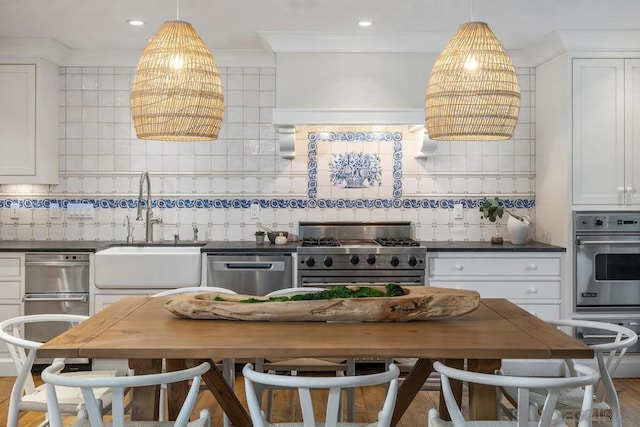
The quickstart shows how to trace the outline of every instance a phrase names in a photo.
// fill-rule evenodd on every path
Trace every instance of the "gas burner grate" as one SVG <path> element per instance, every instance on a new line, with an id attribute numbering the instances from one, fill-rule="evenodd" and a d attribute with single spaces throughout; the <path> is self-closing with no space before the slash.
<path id="1" fill-rule="evenodd" d="M 387 247 L 395 247 L 404 246 L 404 247 L 408 246 L 413 247 L 419 246 L 418 242 L 410 238 L 404 237 L 398 238 L 375 238 L 375 242 L 382 246 Z"/>
<path id="2" fill-rule="evenodd" d="M 336 247 L 340 246 L 339 242 L 334 238 L 303 238 L 301 242 L 301 246 L 306 247 Z"/>

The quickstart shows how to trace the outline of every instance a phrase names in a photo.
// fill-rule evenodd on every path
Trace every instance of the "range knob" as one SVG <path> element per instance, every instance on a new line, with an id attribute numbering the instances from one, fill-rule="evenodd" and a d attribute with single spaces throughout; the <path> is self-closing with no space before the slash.
<path id="1" fill-rule="evenodd" d="M 408 264 L 413 267 L 414 266 L 416 266 L 418 262 L 417 258 L 414 256 L 410 256 L 408 260 Z"/>
<path id="2" fill-rule="evenodd" d="M 329 267 L 333 265 L 333 261 L 331 257 L 328 256 L 324 258 L 323 263 L 326 267 Z"/>
<path id="3" fill-rule="evenodd" d="M 603 225 L 603 220 L 600 218 L 596 218 L 594 222 L 595 226 L 599 226 L 598 227 Z"/>
<path id="4" fill-rule="evenodd" d="M 391 261 L 390 259 L 390 264 L 395 267 L 399 265 L 400 261 L 398 257 L 396 256 L 392 256 Z"/>
<path id="5" fill-rule="evenodd" d="M 312 257 L 307 257 L 304 262 L 308 267 L 313 267 L 315 264 L 315 259 Z"/>
<path id="6" fill-rule="evenodd" d="M 352 255 L 351 255 L 349 260 L 352 265 L 357 265 L 359 263 L 359 259 L 358 255 L 354 254 Z"/>
<path id="7" fill-rule="evenodd" d="M 376 259 L 375 255 L 371 254 L 368 254 L 366 258 L 366 262 L 370 265 L 371 265 L 375 264 L 376 260 Z"/>

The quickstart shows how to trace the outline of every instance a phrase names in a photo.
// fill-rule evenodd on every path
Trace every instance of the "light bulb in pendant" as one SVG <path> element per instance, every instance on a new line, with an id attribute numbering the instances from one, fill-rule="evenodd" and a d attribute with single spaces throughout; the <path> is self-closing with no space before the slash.
<path id="1" fill-rule="evenodd" d="M 479 64 L 475 56 L 474 55 L 470 55 L 466 60 L 464 64 L 465 71 L 466 70 L 472 72 L 476 71 L 478 68 Z"/>

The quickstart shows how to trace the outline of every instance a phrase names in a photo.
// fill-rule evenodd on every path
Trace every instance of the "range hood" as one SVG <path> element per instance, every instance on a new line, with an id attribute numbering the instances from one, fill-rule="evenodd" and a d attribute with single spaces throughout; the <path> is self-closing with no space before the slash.
<path id="1" fill-rule="evenodd" d="M 310 125 L 334 125 L 338 124 L 353 125 L 363 124 L 378 125 L 398 124 L 399 125 L 412 125 L 423 124 L 425 120 L 424 113 L 424 109 L 330 109 L 308 108 L 275 108 L 273 111 L 273 124 L 277 126 L 286 126 L 307 124 Z"/>
<path id="2" fill-rule="evenodd" d="M 309 125 L 402 125 L 407 127 L 408 132 L 414 134 L 421 132 L 417 136 L 422 141 L 415 158 L 426 158 L 437 149 L 437 142 L 430 139 L 426 133 L 424 125 L 424 109 L 325 109 L 303 108 L 275 108 L 273 112 L 273 123 L 278 133 L 278 144 L 280 157 L 292 160 L 295 156 L 295 139 L 296 127 L 300 128 Z"/>

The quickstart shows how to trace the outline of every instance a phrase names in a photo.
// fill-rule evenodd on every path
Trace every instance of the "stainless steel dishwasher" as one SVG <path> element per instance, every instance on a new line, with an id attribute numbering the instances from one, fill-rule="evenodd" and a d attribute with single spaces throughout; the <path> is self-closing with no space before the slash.
<path id="1" fill-rule="evenodd" d="M 290 253 L 232 253 L 210 253 L 207 257 L 207 285 L 227 288 L 241 294 L 254 295 L 265 295 L 270 292 L 280 289 L 293 287 L 292 258 Z"/>
<path id="2" fill-rule="evenodd" d="M 44 314 L 62 314 L 89 315 L 89 301 L 90 267 L 89 254 L 67 253 L 26 253 L 25 258 L 25 294 L 23 298 L 25 315 Z M 38 322 L 26 324 L 25 335 L 26 339 L 44 342 L 58 335 L 71 327 L 71 324 Z M 88 363 L 88 359 L 72 360 L 73 364 L 83 364 Z M 50 363 L 50 360 L 36 359 L 37 364 Z"/>

